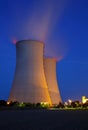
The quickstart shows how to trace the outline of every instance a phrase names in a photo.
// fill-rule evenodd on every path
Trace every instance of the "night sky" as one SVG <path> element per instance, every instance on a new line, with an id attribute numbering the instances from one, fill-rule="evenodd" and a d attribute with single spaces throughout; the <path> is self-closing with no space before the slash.
<path id="1" fill-rule="evenodd" d="M 81 96 L 84 95 L 88 97 L 88 0 L 0 0 L 0 99 L 4 99 L 7 100 L 11 87 L 14 75 L 15 68 L 16 62 L 16 50 L 15 45 L 16 41 L 20 40 L 29 39 L 42 40 L 45 44 L 45 53 L 44 55 L 56 58 L 58 60 L 57 65 L 57 77 L 63 101 L 65 101 L 70 98 L 70 99 L 75 100 L 81 100 Z"/>

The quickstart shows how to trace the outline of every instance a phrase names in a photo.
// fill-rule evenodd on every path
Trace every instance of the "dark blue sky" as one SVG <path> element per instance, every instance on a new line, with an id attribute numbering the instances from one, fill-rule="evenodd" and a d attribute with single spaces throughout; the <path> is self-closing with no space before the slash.
<path id="1" fill-rule="evenodd" d="M 34 39 L 41 40 L 45 42 L 45 55 L 50 56 L 56 57 L 58 59 L 57 68 L 57 77 L 59 84 L 62 98 L 65 102 L 68 98 L 75 100 L 77 100 L 81 99 L 81 96 L 84 95 L 88 96 L 88 1 L 86 0 L 0 0 L 0 99 L 7 99 L 9 94 L 13 79 L 16 61 L 16 52 L 15 44 L 12 44 L 16 41 L 14 40 L 30 39 Z"/>

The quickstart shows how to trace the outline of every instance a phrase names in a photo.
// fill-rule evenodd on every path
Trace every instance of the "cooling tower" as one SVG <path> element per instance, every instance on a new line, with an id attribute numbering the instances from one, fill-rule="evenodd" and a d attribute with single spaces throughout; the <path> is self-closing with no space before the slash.
<path id="1" fill-rule="evenodd" d="M 62 102 L 59 89 L 58 86 L 56 76 L 56 60 L 53 58 L 44 58 L 44 67 L 46 79 L 47 83 L 50 96 L 51 100 L 51 101 L 53 105 L 58 104 L 61 102 Z"/>
<path id="2" fill-rule="evenodd" d="M 43 63 L 43 54 L 44 44 L 41 42 L 33 40 L 25 40 L 17 42 L 16 47 L 16 68 L 15 75 L 12 87 L 9 98 L 9 101 L 29 102 L 32 103 L 45 102 L 49 102 L 47 103 L 51 104 L 51 100 L 49 94 L 45 77 Z"/>

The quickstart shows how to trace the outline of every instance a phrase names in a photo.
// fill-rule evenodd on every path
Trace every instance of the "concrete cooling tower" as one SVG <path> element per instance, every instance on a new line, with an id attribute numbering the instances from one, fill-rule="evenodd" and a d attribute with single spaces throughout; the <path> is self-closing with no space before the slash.
<path id="1" fill-rule="evenodd" d="M 29 102 L 32 103 L 45 102 L 49 102 L 47 103 L 51 104 L 51 101 L 45 77 L 43 63 L 43 52 L 44 44 L 41 42 L 33 40 L 25 40 L 17 42 L 16 47 L 16 68 L 15 75 L 12 87 L 9 98 L 9 101 Z"/>
<path id="2" fill-rule="evenodd" d="M 45 75 L 47 83 L 50 96 L 51 100 L 51 101 L 53 105 L 58 104 L 61 102 L 62 102 L 59 89 L 58 86 L 56 76 L 56 60 L 53 58 L 44 58 L 44 65 Z"/>

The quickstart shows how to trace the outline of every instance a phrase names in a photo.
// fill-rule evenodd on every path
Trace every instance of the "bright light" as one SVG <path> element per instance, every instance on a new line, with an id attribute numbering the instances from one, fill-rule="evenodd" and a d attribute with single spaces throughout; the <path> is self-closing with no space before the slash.
<path id="1" fill-rule="evenodd" d="M 8 105 L 11 103 L 8 101 L 7 104 Z"/>
<path id="2" fill-rule="evenodd" d="M 66 102 L 63 104 L 66 106 L 69 104 Z"/>
<path id="3" fill-rule="evenodd" d="M 82 102 L 83 104 L 87 102 L 88 101 L 88 97 L 87 99 L 86 96 L 82 96 Z"/>
<path id="4" fill-rule="evenodd" d="M 70 100 L 69 98 L 68 103 L 70 103 L 71 105 L 72 101 L 71 98 Z"/>
<path id="5" fill-rule="evenodd" d="M 42 102 L 40 103 L 42 107 L 48 107 L 49 105 L 49 103 L 47 102 Z"/>

